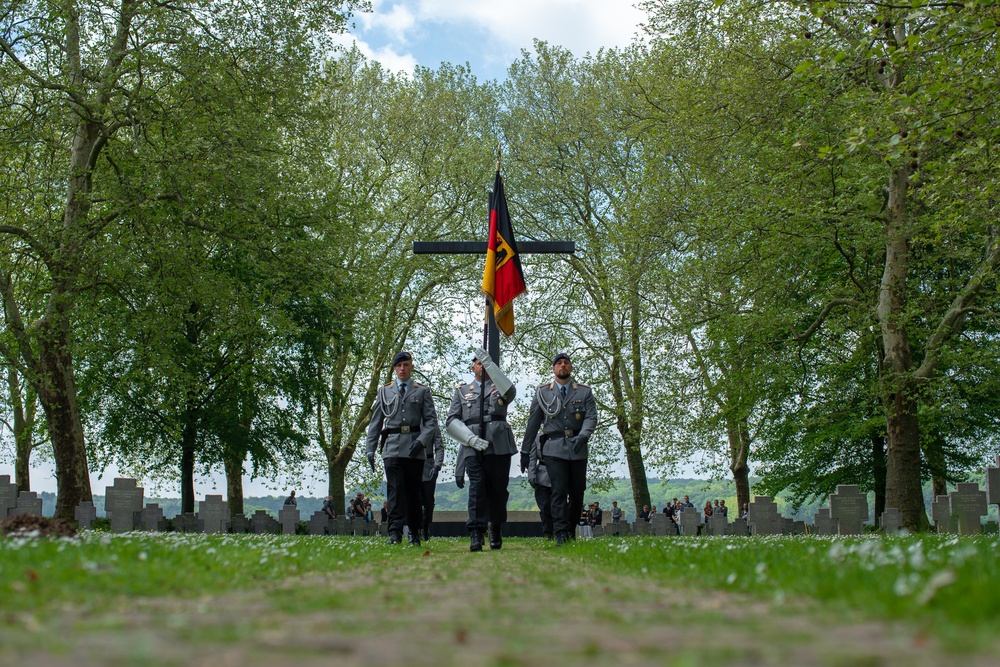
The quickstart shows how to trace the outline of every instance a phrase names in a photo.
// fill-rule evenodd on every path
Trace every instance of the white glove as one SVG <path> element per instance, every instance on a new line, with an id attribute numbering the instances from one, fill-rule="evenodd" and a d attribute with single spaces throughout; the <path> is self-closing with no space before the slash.
<path id="1" fill-rule="evenodd" d="M 484 451 L 489 447 L 489 442 L 475 435 L 471 435 L 468 442 L 464 443 L 464 444 L 477 451 Z"/>
<path id="2" fill-rule="evenodd" d="M 467 446 L 477 451 L 485 451 L 489 445 L 487 441 L 476 435 L 462 422 L 458 419 L 454 419 L 447 424 L 446 431 L 450 437 Z"/>

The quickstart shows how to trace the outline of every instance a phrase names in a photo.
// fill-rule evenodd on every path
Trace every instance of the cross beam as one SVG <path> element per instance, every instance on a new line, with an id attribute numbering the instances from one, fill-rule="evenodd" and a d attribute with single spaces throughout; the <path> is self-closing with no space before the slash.
<path id="1" fill-rule="evenodd" d="M 487 242 L 470 241 L 464 242 L 435 241 L 427 242 L 413 241 L 413 254 L 462 254 L 485 255 L 487 251 Z M 574 241 L 558 241 L 546 242 L 518 241 L 517 246 L 518 254 L 573 254 L 576 249 Z M 487 349 L 494 362 L 499 365 L 499 330 L 496 323 L 492 308 L 487 308 L 488 320 L 488 344 Z"/>

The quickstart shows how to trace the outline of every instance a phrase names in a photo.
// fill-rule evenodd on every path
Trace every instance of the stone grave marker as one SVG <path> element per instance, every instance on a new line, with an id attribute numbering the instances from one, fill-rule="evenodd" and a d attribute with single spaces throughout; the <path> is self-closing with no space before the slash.
<path id="1" fill-rule="evenodd" d="M 111 522 L 111 531 L 115 533 L 130 532 L 136 528 L 136 514 L 142 510 L 144 489 L 137 486 L 136 479 L 126 478 L 115 478 L 113 487 L 106 487 L 105 506 L 105 511 Z"/>
<path id="2" fill-rule="evenodd" d="M 174 532 L 193 533 L 198 533 L 203 532 L 203 522 L 199 520 L 195 513 L 183 513 L 175 516 L 173 520 Z"/>
<path id="3" fill-rule="evenodd" d="M 343 515 L 339 516 L 331 522 L 331 533 L 333 534 L 346 536 L 348 535 L 352 535 L 352 531 L 351 522 Z"/>
<path id="4" fill-rule="evenodd" d="M 204 523 L 204 533 L 221 533 L 228 532 L 228 528 L 230 521 L 228 503 L 223 500 L 221 495 L 206 495 L 205 500 L 199 502 L 199 509 L 198 518 Z"/>
<path id="5" fill-rule="evenodd" d="M 951 516 L 958 517 L 958 529 L 960 534 L 967 535 L 980 534 L 982 530 L 980 517 L 988 513 L 987 502 L 987 495 L 985 491 L 980 490 L 977 483 L 958 483 L 955 490 L 948 495 Z"/>
<path id="6" fill-rule="evenodd" d="M 379 536 L 384 537 L 388 537 L 388 527 L 386 522 L 382 523 L 376 524 L 373 534 L 377 534 Z"/>
<path id="7" fill-rule="evenodd" d="M 601 537 L 605 536 L 605 525 L 597 525 L 592 527 L 593 537 Z"/>
<path id="8" fill-rule="evenodd" d="M 232 516 L 230 523 L 232 533 L 239 534 L 244 534 L 250 531 L 250 522 L 243 513 L 237 513 Z"/>
<path id="9" fill-rule="evenodd" d="M 864 527 L 864 523 L 868 519 L 869 509 L 867 498 L 867 494 L 861 492 L 858 485 L 838 485 L 835 493 L 830 495 L 830 514 L 832 518 L 837 519 L 838 525 L 838 535 L 849 535 L 862 534 Z"/>
<path id="10" fill-rule="evenodd" d="M 903 529 L 903 518 L 897 508 L 888 508 L 882 513 L 880 522 L 883 532 L 887 535 L 899 534 Z"/>
<path id="11" fill-rule="evenodd" d="M 837 520 L 830 516 L 830 508 L 820 508 L 814 516 L 813 533 L 819 535 L 835 535 L 839 532 L 837 524 Z"/>
<path id="12" fill-rule="evenodd" d="M 265 510 L 257 510 L 251 518 L 253 532 L 257 534 L 270 533 L 275 533 L 279 532 L 281 525 Z"/>
<path id="13" fill-rule="evenodd" d="M 992 520 L 987 520 L 983 525 L 983 533 L 992 535 L 1000 533 L 1000 522 Z"/>
<path id="14" fill-rule="evenodd" d="M 655 535 L 652 524 L 642 519 L 638 519 L 632 526 L 634 535 Z"/>
<path id="15" fill-rule="evenodd" d="M 724 536 L 730 533 L 730 528 L 726 516 L 721 513 L 715 513 L 710 517 L 706 526 L 707 534 L 715 536 Z"/>
<path id="16" fill-rule="evenodd" d="M 21 491 L 18 496 L 16 507 L 8 511 L 8 516 L 25 515 L 42 516 L 42 499 L 38 497 L 36 492 L 26 491 Z"/>
<path id="17" fill-rule="evenodd" d="M 931 517 L 935 524 L 937 533 L 952 533 L 957 532 L 957 518 L 951 514 L 949 497 L 946 495 L 938 495 L 931 506 Z"/>
<path id="18" fill-rule="evenodd" d="M 295 506 L 285 505 L 279 512 L 279 516 L 278 520 L 282 527 L 282 533 L 286 535 L 295 534 L 297 528 L 300 520 L 300 512 Z"/>
<path id="19" fill-rule="evenodd" d="M 685 507 L 680 514 L 680 524 L 681 534 L 687 536 L 692 536 L 697 535 L 701 522 L 701 516 L 699 510 L 696 508 Z"/>
<path id="20" fill-rule="evenodd" d="M 308 523 L 309 535 L 317 535 L 332 534 L 331 519 L 323 510 L 317 510 L 312 515 Z"/>
<path id="21" fill-rule="evenodd" d="M 988 504 L 1000 505 L 1000 456 L 997 457 L 997 467 L 987 467 L 986 472 L 986 484 L 987 500 Z M 2 485 L 3 477 L 0 477 L 0 485 Z"/>
<path id="22" fill-rule="evenodd" d="M 11 482 L 9 475 L 0 475 L 0 519 L 6 518 L 11 510 L 17 507 L 18 490 L 17 485 Z"/>
<path id="23" fill-rule="evenodd" d="M 752 535 L 781 535 L 784 525 L 784 519 L 778 514 L 777 503 L 772 501 L 771 497 L 765 496 L 755 496 L 754 501 L 749 504 L 748 509 L 747 520 Z"/>
<path id="24" fill-rule="evenodd" d="M 144 531 L 149 532 L 162 532 L 166 524 L 163 511 L 157 503 L 151 503 L 146 505 L 139 515 L 139 528 Z"/>
<path id="25" fill-rule="evenodd" d="M 660 536 L 666 536 L 668 533 L 668 525 L 670 522 L 668 517 L 660 512 L 652 516 L 650 524 L 653 526 L 653 534 Z"/>
<path id="26" fill-rule="evenodd" d="M 75 511 L 75 517 L 79 529 L 91 529 L 93 523 L 97 516 L 97 511 L 92 501 L 81 501 Z"/>
<path id="27" fill-rule="evenodd" d="M 743 537 L 749 536 L 750 532 L 748 522 L 746 517 L 736 518 L 730 525 L 730 534 Z"/>

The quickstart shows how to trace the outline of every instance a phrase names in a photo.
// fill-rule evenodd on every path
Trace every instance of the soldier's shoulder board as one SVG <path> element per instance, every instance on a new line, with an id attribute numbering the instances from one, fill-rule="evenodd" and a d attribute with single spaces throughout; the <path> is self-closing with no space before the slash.
<path id="1" fill-rule="evenodd" d="M 461 389 L 464 385 L 464 383 L 462 382 L 457 383 L 455 389 Z"/>
<path id="2" fill-rule="evenodd" d="M 426 386 L 416 381 L 413 381 L 412 384 L 416 387 L 421 387 Z"/>
<path id="3" fill-rule="evenodd" d="M 395 383 L 394 382 L 390 382 L 383 385 L 383 388 L 391 386 Z"/>
<path id="4" fill-rule="evenodd" d="M 550 387 L 551 383 L 547 382 L 539 385 L 538 388 L 539 389 L 546 387 Z"/>
<path id="5" fill-rule="evenodd" d="M 590 388 L 589 385 L 582 383 L 575 383 L 575 387 L 585 388 L 588 389 Z"/>

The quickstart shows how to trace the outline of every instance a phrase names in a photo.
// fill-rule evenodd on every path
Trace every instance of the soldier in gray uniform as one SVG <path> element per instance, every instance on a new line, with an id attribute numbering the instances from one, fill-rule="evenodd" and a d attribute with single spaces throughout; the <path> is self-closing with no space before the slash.
<path id="1" fill-rule="evenodd" d="M 435 432 L 433 456 L 426 459 L 423 468 L 421 490 L 423 515 L 422 516 L 422 525 L 420 529 L 420 538 L 425 541 L 429 540 L 429 527 L 432 522 L 435 503 L 435 494 L 438 475 L 443 465 L 444 452 L 443 440 L 439 428 Z"/>
<path id="2" fill-rule="evenodd" d="M 424 461 L 431 453 L 438 423 L 430 389 L 412 380 L 412 356 L 407 352 L 400 352 L 393 358 L 393 368 L 397 379 L 380 388 L 373 407 L 373 413 L 367 432 L 366 452 L 369 463 L 374 473 L 376 451 L 381 452 L 387 481 L 388 522 L 389 544 L 401 543 L 404 522 L 411 527 L 423 526 L 421 484 Z M 409 531 L 409 545 L 420 546 L 419 529 Z"/>
<path id="3" fill-rule="evenodd" d="M 554 535 L 551 508 L 551 501 L 552 495 L 551 482 L 545 465 L 538 457 L 538 437 L 535 438 L 529 456 L 529 464 L 527 470 L 527 479 L 534 492 L 534 496 L 540 513 L 543 534 L 545 538 L 551 540 Z"/>
<path id="4" fill-rule="evenodd" d="M 525 473 L 530 463 L 530 453 L 537 435 L 539 443 L 539 459 L 544 463 L 550 478 L 552 489 L 551 507 L 556 543 L 561 545 L 575 536 L 575 527 L 583 509 L 588 451 L 587 443 L 597 425 L 596 402 L 590 387 L 571 380 L 572 364 L 568 354 L 560 353 L 553 360 L 554 380 L 538 387 L 529 410 L 529 417 L 521 447 L 521 471 Z"/>
<path id="5" fill-rule="evenodd" d="M 481 347 L 471 366 L 475 381 L 457 385 L 446 420 L 448 434 L 466 447 L 474 449 L 476 455 L 465 458 L 465 469 L 469 478 L 469 491 L 467 528 L 470 535 L 470 551 L 482 551 L 487 525 L 489 528 L 489 541 L 491 549 L 500 549 L 502 545 L 502 527 L 506 520 L 511 458 L 518 449 L 512 431 L 506 420 L 509 405 L 516 395 L 516 388 Z"/>

